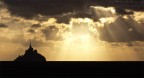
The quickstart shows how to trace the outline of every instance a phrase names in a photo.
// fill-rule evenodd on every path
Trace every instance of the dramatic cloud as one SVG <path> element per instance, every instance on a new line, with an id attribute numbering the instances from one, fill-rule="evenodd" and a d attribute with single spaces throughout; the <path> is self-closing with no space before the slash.
<path id="1" fill-rule="evenodd" d="M 42 26 L 39 24 L 34 24 L 30 27 L 33 28 L 38 28 Z"/>
<path id="2" fill-rule="evenodd" d="M 116 8 L 115 9 L 118 14 L 120 14 L 124 15 L 129 14 L 133 14 L 134 12 L 128 9 Z"/>
<path id="3" fill-rule="evenodd" d="M 124 42 L 122 41 L 126 42 L 131 41 L 135 41 L 144 40 L 144 35 L 142 33 L 144 32 L 139 32 L 140 29 L 137 28 L 142 25 L 138 23 L 134 20 L 133 19 L 131 16 L 128 16 L 127 19 L 125 19 L 120 16 L 120 17 L 117 18 L 114 22 L 110 23 L 105 23 L 104 26 L 100 31 L 100 35 L 102 40 L 109 41 Z"/>
<path id="4" fill-rule="evenodd" d="M 8 1 L 10 0 L 4 0 L 5 3 L 8 4 L 8 9 L 10 10 L 11 14 L 22 16 L 28 18 L 30 18 L 38 14 L 47 15 L 56 15 L 65 13 L 70 12 L 71 12 L 75 9 L 77 8 L 79 10 L 83 8 L 83 4 L 84 0 L 78 0 L 80 1 L 72 0 L 70 2 L 66 0 L 61 1 L 53 0 L 40 0 L 42 1 L 36 0 L 14 0 Z"/>
<path id="5" fill-rule="evenodd" d="M 144 42 L 144 18 L 143 6 L 142 4 L 136 5 L 143 2 L 138 1 L 134 6 L 122 4 L 114 4 L 109 0 L 103 2 L 103 0 L 1 0 L 0 3 L 0 45 L 0 60 L 13 60 L 19 55 L 23 54 L 23 52 L 31 42 L 34 47 L 43 55 L 49 60 L 64 60 L 62 61 L 69 60 L 88 60 L 92 61 L 101 60 L 107 61 L 124 60 L 144 60 L 143 50 Z M 8 50 L 3 48 L 8 47 Z"/>
<path id="6" fill-rule="evenodd" d="M 85 17 L 92 18 L 95 20 L 97 20 L 97 18 L 94 18 L 93 17 L 93 15 L 100 16 L 100 15 L 103 16 L 103 15 L 105 16 L 103 13 L 99 12 L 100 10 L 100 9 L 104 9 L 102 7 L 100 8 L 99 9 L 99 11 L 96 11 L 91 10 L 90 6 L 102 6 L 109 7 L 111 6 L 116 8 L 116 12 L 119 14 L 133 14 L 133 12 L 128 9 L 134 10 L 138 10 L 143 11 L 142 6 L 143 8 L 142 2 L 143 4 L 142 0 L 136 1 L 136 2 L 126 6 L 126 5 L 119 4 L 115 5 L 117 3 L 111 3 L 114 1 L 110 1 L 92 0 L 68 0 L 70 1 L 64 0 L 59 0 L 61 1 L 55 0 L 3 0 L 4 3 L 7 4 L 7 7 L 11 14 L 13 15 L 20 16 L 26 18 L 36 18 L 34 17 L 41 18 L 36 16 L 41 15 L 48 16 L 52 17 L 51 16 L 59 18 L 61 18 L 57 21 L 61 23 L 62 22 L 68 23 L 69 19 L 72 17 L 81 17 L 81 18 Z M 96 12 L 96 14 L 93 14 L 93 12 Z M 108 12 L 106 16 L 108 15 L 110 13 Z M 63 18 L 65 19 L 60 19 Z"/>
<path id="7" fill-rule="evenodd" d="M 1 15 L 2 23 L 7 23 L 12 29 L 16 28 L 15 26 L 11 27 L 11 22 L 13 25 L 24 24 L 25 22 L 25 26 L 20 27 L 25 29 L 23 30 L 24 36 L 24 37 L 27 41 L 31 36 L 30 40 L 31 39 L 46 40 L 56 40 L 62 37 L 63 36 L 62 34 L 70 30 L 69 27 L 71 22 L 70 18 L 83 18 L 81 19 L 88 18 L 94 20 L 94 26 L 93 24 L 91 30 L 99 31 L 97 35 L 99 35 L 100 39 L 104 40 L 105 41 L 117 41 L 119 42 L 124 41 L 143 40 L 143 29 L 142 25 L 143 21 L 142 13 L 133 11 L 126 8 L 121 9 L 118 4 L 118 6 L 116 7 L 112 7 L 104 6 L 106 7 L 100 6 L 90 6 L 93 5 L 102 5 L 100 1 L 85 1 L 87 0 L 81 1 L 82 0 L 77 1 L 73 0 L 71 5 L 69 5 L 69 2 L 65 1 L 61 2 L 51 1 L 47 4 L 53 3 L 50 5 L 47 5 L 46 0 L 44 0 L 40 1 L 36 0 L 35 4 L 33 4 L 34 0 L 29 0 L 31 1 L 26 0 L 25 3 L 21 0 L 15 0 L 11 1 L 7 0 L 3 0 L 4 4 L 1 1 L 1 6 L 5 6 L 4 2 L 5 3 L 7 4 L 8 12 L 7 9 L 0 10 L 3 15 Z M 33 19 L 25 19 L 17 16 L 21 16 L 27 18 L 29 18 L 33 17 Z M 77 25 L 81 25 L 82 27 L 78 28 L 79 29 L 83 28 L 83 26 L 83 22 Z M 112 34 L 111 35 L 109 31 L 111 31 L 116 39 L 113 39 L 113 38 Z M 47 20 L 52 18 L 54 18 L 53 23 L 49 20 Z M 52 4 L 57 4 L 58 5 L 62 7 L 58 7 L 54 5 Z M 88 30 L 89 32 L 94 34 L 95 32 Z M 51 9 L 52 7 L 57 9 L 53 10 Z M 124 16 L 116 15 L 118 14 L 122 14 Z M 78 26 L 74 25 L 73 28 L 77 27 Z M 77 31 L 77 28 L 75 29 L 72 30 Z M 10 14 L 15 15 L 15 16 L 11 16 Z M 54 10 L 58 10 L 60 12 L 58 12 Z M 127 18 L 121 18 L 125 16 Z M 6 21 L 5 22 L 6 19 L 10 19 Z M 59 9 L 59 8 L 63 8 L 64 9 Z M 98 4 L 94 3 L 98 2 Z M 72 4 L 76 3 L 76 5 Z M 113 6 L 115 5 L 110 4 Z M 132 16 L 128 15 L 131 14 Z M 68 6 L 70 7 L 65 7 Z"/>
<path id="8" fill-rule="evenodd" d="M 144 12 L 135 12 L 133 15 L 134 20 L 138 22 L 139 23 L 144 23 L 144 14 L 143 16 Z"/>
<path id="9" fill-rule="evenodd" d="M 9 27 L 4 24 L 0 23 L 0 28 L 6 28 Z"/>

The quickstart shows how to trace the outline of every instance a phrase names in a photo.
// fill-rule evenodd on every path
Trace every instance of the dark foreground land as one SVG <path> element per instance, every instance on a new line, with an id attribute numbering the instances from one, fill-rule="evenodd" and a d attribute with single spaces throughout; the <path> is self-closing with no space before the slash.
<path id="1" fill-rule="evenodd" d="M 143 78 L 144 76 L 144 63 L 140 62 L 54 62 L 50 61 L 52 62 L 0 62 L 0 78 L 7 77 L 27 77 L 32 76 L 36 77 L 55 76 L 59 77 L 60 76 L 64 76 L 68 77 L 70 76 L 77 77 L 81 76 L 88 77 L 92 76 L 101 77 L 108 77 L 106 76 L 115 77 L 137 77 Z"/>

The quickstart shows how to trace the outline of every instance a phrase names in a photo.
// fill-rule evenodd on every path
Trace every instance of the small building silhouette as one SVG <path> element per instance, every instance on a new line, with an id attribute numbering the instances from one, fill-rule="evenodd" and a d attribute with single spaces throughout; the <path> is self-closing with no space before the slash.
<path id="1" fill-rule="evenodd" d="M 45 57 L 38 53 L 37 50 L 34 50 L 31 45 L 31 42 L 30 45 L 28 49 L 26 50 L 24 55 L 20 56 L 19 56 L 13 61 L 23 62 L 32 61 L 45 62 L 46 61 Z"/>

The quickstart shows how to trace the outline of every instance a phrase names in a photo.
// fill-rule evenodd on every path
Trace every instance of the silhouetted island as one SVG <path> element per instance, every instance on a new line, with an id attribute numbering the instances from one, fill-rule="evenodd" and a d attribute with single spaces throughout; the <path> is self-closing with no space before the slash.
<path id="1" fill-rule="evenodd" d="M 33 50 L 32 45 L 31 47 L 31 42 L 30 45 L 28 49 L 26 50 L 24 55 L 17 57 L 14 61 L 21 62 L 25 61 L 23 62 L 32 61 L 45 62 L 46 62 L 46 61 L 45 57 L 38 53 L 37 50 Z"/>

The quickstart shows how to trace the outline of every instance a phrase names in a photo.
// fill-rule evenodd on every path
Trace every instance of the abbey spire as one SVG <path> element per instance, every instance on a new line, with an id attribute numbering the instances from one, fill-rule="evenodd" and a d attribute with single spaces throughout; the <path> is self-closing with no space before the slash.
<path id="1" fill-rule="evenodd" d="M 33 52 L 33 49 L 31 43 L 30 44 L 28 50 L 28 51 Z"/>
<path id="2" fill-rule="evenodd" d="M 31 42 L 30 41 L 29 49 L 32 48 Z"/>

